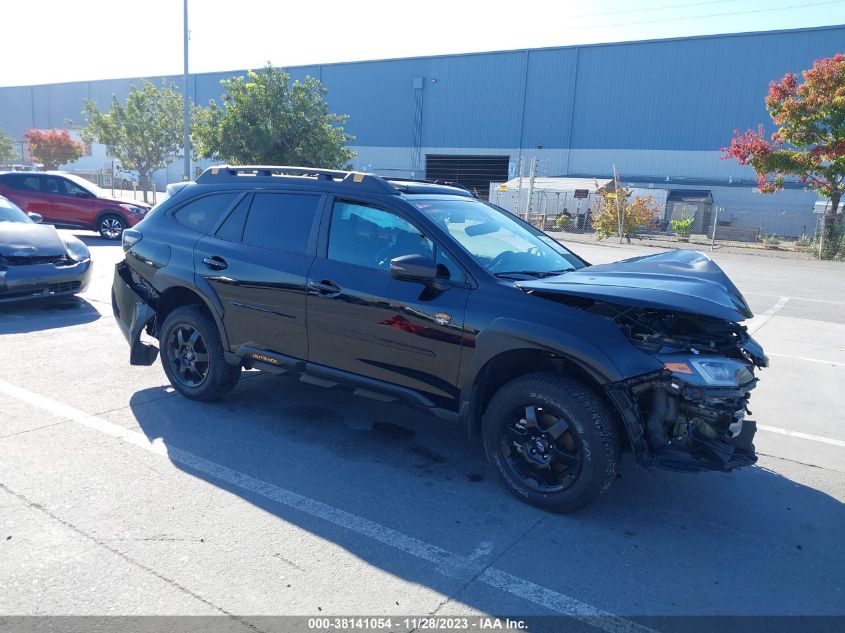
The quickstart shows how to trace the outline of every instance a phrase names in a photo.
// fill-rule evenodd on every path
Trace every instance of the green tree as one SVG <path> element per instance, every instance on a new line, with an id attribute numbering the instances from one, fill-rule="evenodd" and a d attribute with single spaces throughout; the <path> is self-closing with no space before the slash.
<path id="1" fill-rule="evenodd" d="M 259 71 L 249 71 L 248 76 L 220 81 L 225 91 L 220 106 L 212 99 L 207 107 L 194 108 L 192 140 L 198 156 L 239 164 L 299 165 L 338 168 L 345 166 L 355 154 L 345 146 L 355 138 L 344 132 L 342 126 L 349 117 L 331 113 L 325 100 L 326 90 L 319 81 L 311 77 L 291 83 L 289 74 L 269 64 Z"/>
<path id="2" fill-rule="evenodd" d="M 54 170 L 61 164 L 73 162 L 82 156 L 85 148 L 83 144 L 72 139 L 68 130 L 60 129 L 42 130 L 33 129 L 23 134 L 28 142 L 28 149 L 30 156 L 43 166 L 47 170 Z"/>
<path id="3" fill-rule="evenodd" d="M 845 54 L 838 54 L 832 57 L 815 61 L 812 67 L 802 73 L 803 83 L 796 74 L 788 73 L 780 81 L 771 83 L 764 103 L 777 129 L 768 140 L 761 124 L 757 130 L 749 130 L 741 135 L 737 129 L 729 147 L 723 148 L 723 159 L 735 158 L 740 164 L 752 166 L 757 174 L 758 188 L 762 193 L 772 193 L 781 190 L 786 176 L 795 176 L 808 187 L 831 201 L 830 208 L 824 218 L 824 240 L 827 244 L 821 256 L 828 258 L 834 255 L 839 244 L 842 227 L 841 201 L 845 186 Z"/>
<path id="4" fill-rule="evenodd" d="M 595 229 L 598 239 L 619 235 L 619 209 L 623 214 L 623 235 L 629 244 L 633 235 L 640 227 L 649 225 L 653 220 L 655 215 L 659 210 L 659 206 L 652 196 L 644 197 L 637 197 L 631 200 L 632 190 L 620 186 L 616 193 L 610 189 L 610 183 L 599 188 L 596 182 L 596 190 L 597 196 L 593 198 L 593 214 L 592 225 Z"/>
<path id="5" fill-rule="evenodd" d="M 114 95 L 110 110 L 104 113 L 100 111 L 96 103 L 90 100 L 85 100 L 83 114 L 88 122 L 82 133 L 83 140 L 101 143 L 106 146 L 109 155 L 119 160 L 124 168 L 137 169 L 145 201 L 152 172 L 165 168 L 170 161 L 179 156 L 182 145 L 182 96 L 173 83 L 164 82 L 161 90 L 148 81 L 143 81 L 140 89 L 133 84 L 123 106 Z"/>
<path id="6" fill-rule="evenodd" d="M 14 150 L 12 138 L 6 134 L 3 130 L 0 130 L 0 163 L 4 164 L 9 163 L 19 157 L 17 152 Z"/>

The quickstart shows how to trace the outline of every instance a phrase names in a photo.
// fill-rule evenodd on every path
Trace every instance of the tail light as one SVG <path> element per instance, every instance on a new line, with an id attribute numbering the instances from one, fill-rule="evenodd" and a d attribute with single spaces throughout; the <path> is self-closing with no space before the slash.
<path id="1" fill-rule="evenodd" d="M 131 247 L 138 243 L 143 237 L 141 232 L 135 229 L 125 229 L 122 234 L 122 245 L 124 252 L 128 251 Z"/>

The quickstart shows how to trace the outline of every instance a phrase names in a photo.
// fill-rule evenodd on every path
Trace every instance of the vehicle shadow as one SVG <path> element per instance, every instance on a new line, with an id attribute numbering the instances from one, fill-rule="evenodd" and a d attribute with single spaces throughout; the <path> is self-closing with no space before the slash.
<path id="1" fill-rule="evenodd" d="M 845 559 L 840 527 L 845 524 L 845 506 L 832 496 L 759 466 L 729 475 L 716 473 L 694 475 L 636 469 L 629 460 L 623 462 L 622 474 L 605 498 L 572 515 L 550 515 L 520 503 L 495 481 L 479 443 L 467 440 L 462 430 L 404 406 L 371 401 L 339 390 L 311 386 L 295 379 L 248 372 L 232 395 L 213 403 L 192 402 L 163 387 L 141 390 L 131 397 L 131 413 L 145 436 L 223 467 L 206 470 L 192 468 L 186 460 L 171 459 L 176 467 L 234 494 L 280 519 L 339 545 L 373 566 L 451 596 L 468 580 L 466 576 L 395 550 L 308 508 L 336 508 L 454 553 L 458 562 L 471 558 L 482 542 L 492 544 L 492 552 L 480 560 L 506 569 L 509 556 L 524 558 L 524 551 L 544 552 L 525 579 L 621 614 L 684 615 L 845 614 L 842 603 L 834 597 Z M 460 601 L 494 615 L 512 606 L 524 615 L 550 615 L 548 610 L 489 588 L 487 592 L 462 592 Z M 285 493 L 264 495 L 232 483 L 231 473 L 244 474 Z"/>
<path id="2" fill-rule="evenodd" d="M 121 247 L 121 240 L 108 240 L 95 233 L 85 231 L 87 232 L 75 232 L 74 235 L 88 246 L 90 247 L 95 246 L 110 246 Z"/>
<path id="3" fill-rule="evenodd" d="M 0 303 L 0 334 L 14 334 L 34 332 L 50 329 L 84 324 L 96 321 L 101 316 L 98 310 L 89 302 L 78 296 L 70 296 L 58 298 L 30 300 Z"/>

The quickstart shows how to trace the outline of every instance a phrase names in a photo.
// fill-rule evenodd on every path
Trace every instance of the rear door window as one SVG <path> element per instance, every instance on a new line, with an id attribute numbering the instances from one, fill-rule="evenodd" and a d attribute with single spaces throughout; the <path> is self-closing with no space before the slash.
<path id="1" fill-rule="evenodd" d="M 304 254 L 307 250 L 310 237 L 321 199 L 321 195 L 282 193 L 255 193 L 244 228 L 242 240 L 244 244 L 281 251 Z"/>

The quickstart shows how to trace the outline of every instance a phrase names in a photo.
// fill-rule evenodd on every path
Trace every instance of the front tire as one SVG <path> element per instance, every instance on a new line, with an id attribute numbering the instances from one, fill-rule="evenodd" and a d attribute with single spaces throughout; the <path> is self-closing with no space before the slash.
<path id="1" fill-rule="evenodd" d="M 164 321 L 159 341 L 162 366 L 173 387 L 182 395 L 193 400 L 208 401 L 218 398 L 234 388 L 241 374 L 241 367 L 227 364 L 219 333 L 214 319 L 198 306 L 192 305 L 174 309 Z"/>
<path id="2" fill-rule="evenodd" d="M 123 232 L 128 226 L 126 221 L 118 215 L 114 214 L 105 214 L 99 218 L 97 225 L 97 229 L 99 233 L 104 239 L 113 240 L 117 240 L 121 238 Z"/>
<path id="3" fill-rule="evenodd" d="M 482 429 L 485 452 L 499 479 L 515 496 L 532 505 L 551 512 L 570 512 L 582 507 L 607 491 L 616 476 L 620 452 L 614 416 L 608 406 L 590 387 L 572 378 L 552 373 L 535 373 L 519 377 L 504 385 L 492 398 L 486 410 Z"/>

